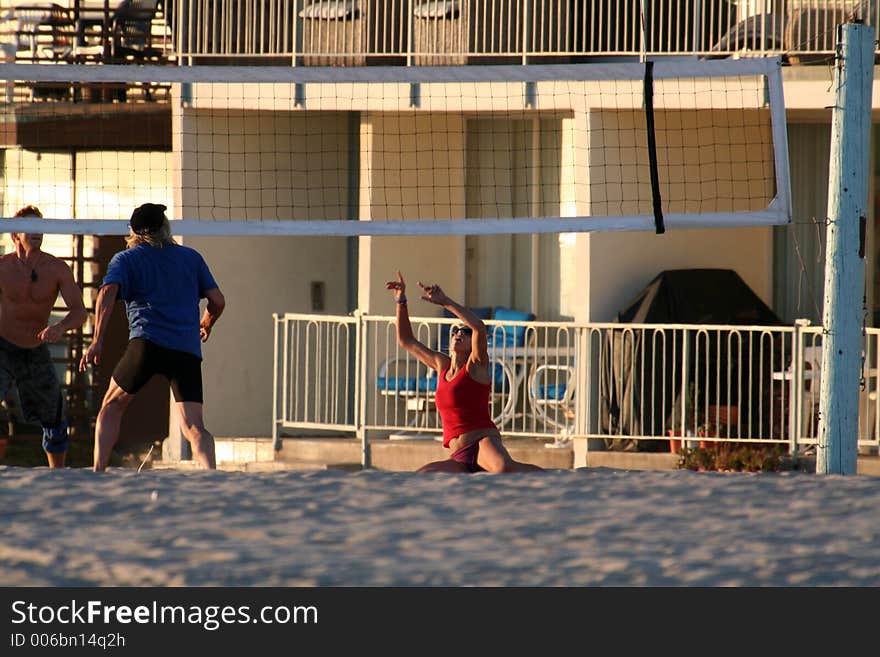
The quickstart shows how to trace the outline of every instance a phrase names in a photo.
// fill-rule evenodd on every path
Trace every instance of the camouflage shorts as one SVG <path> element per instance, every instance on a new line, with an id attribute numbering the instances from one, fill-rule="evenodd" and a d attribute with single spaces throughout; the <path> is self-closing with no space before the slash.
<path id="1" fill-rule="evenodd" d="M 5 397 L 13 383 L 17 384 L 22 414 L 27 422 L 38 422 L 44 426 L 55 426 L 62 420 L 63 408 L 60 385 L 48 346 L 44 344 L 34 348 L 21 348 L 0 338 L 0 396 Z"/>

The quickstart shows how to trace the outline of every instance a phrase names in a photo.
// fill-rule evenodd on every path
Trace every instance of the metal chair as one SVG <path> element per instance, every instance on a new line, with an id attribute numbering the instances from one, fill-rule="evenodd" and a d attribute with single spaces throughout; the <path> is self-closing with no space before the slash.
<path id="1" fill-rule="evenodd" d="M 74 22 L 68 9 L 56 3 L 21 5 L 12 8 L 8 14 L 3 17 L 4 22 L 14 22 L 13 36 L 13 45 L 15 49 L 15 59 L 32 62 L 47 60 L 56 61 L 68 59 L 73 50 L 73 42 Z"/>
<path id="2" fill-rule="evenodd" d="M 407 356 L 400 358 L 390 358 L 382 363 L 377 373 L 376 386 L 380 395 L 397 399 L 405 403 L 405 413 L 414 413 L 407 423 L 407 426 L 426 428 L 430 426 L 429 417 L 434 408 L 434 398 L 437 386 L 437 377 L 436 372 L 427 368 L 413 358 Z"/>
<path id="3" fill-rule="evenodd" d="M 562 430 L 566 430 L 573 424 L 575 415 L 574 403 L 575 385 L 575 370 L 573 366 L 564 364 L 542 364 L 535 368 L 529 382 L 529 395 L 536 417 L 549 426 Z"/>
<path id="4" fill-rule="evenodd" d="M 818 413 L 821 385 L 822 351 L 822 345 L 804 347 L 803 378 L 803 394 L 802 437 L 818 437 Z"/>
<path id="5" fill-rule="evenodd" d="M 121 63 L 133 62 L 141 63 L 149 61 L 157 62 L 163 60 L 165 56 L 164 44 L 158 48 L 153 42 L 153 24 L 159 10 L 160 0 L 123 0 L 108 16 L 102 11 L 90 11 L 80 10 L 77 26 L 77 36 L 76 57 L 80 62 Z"/>

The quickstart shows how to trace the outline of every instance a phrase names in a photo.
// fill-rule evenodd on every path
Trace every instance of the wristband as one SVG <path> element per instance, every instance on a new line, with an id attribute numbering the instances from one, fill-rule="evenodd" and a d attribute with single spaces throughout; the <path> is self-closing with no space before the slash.
<path id="1" fill-rule="evenodd" d="M 396 303 L 400 305 L 406 305 L 407 303 L 407 299 L 405 295 L 402 295 L 396 299 Z"/>

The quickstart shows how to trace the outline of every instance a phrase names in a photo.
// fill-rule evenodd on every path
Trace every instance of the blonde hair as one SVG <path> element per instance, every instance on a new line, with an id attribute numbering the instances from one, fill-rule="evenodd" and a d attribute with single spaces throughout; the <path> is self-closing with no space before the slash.
<path id="1" fill-rule="evenodd" d="M 153 232 L 144 234 L 139 234 L 130 229 L 130 233 L 125 239 L 127 248 L 133 248 L 141 244 L 147 244 L 151 246 L 160 248 L 166 246 L 174 244 L 171 234 L 171 227 L 166 217 L 160 228 Z"/>

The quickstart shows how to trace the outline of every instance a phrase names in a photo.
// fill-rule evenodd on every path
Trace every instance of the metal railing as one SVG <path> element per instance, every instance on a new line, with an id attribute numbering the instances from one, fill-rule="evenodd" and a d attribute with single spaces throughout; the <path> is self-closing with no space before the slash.
<path id="1" fill-rule="evenodd" d="M 821 329 L 801 320 L 790 326 L 590 323 L 488 320 L 492 380 L 491 413 L 503 436 L 562 441 L 577 437 L 599 440 L 603 449 L 662 449 L 668 441 L 777 444 L 794 454 L 817 444 L 819 391 L 821 376 Z M 439 435 L 443 431 L 434 404 L 437 373 L 424 367 L 397 345 L 394 317 L 357 314 L 350 316 L 275 314 L 275 371 L 273 436 L 277 450 L 285 437 L 314 436 L 316 430 L 350 433 L 362 438 L 368 460 L 368 437 Z M 877 449 L 879 432 L 878 395 L 880 376 L 879 328 L 866 331 L 864 375 L 860 392 L 858 447 Z M 416 338 L 436 350 L 447 350 L 450 319 L 412 318 Z"/>
<path id="2" fill-rule="evenodd" d="M 231 63 L 284 62 L 294 65 L 351 65 L 378 64 L 453 65 L 489 63 L 528 63 L 536 61 L 585 61 L 604 56 L 694 55 L 703 57 L 788 55 L 792 61 L 826 58 L 834 53 L 837 24 L 856 19 L 876 26 L 880 17 L 880 2 L 873 0 L 178 0 L 164 3 L 152 29 L 171 63 Z M 21 10 L 19 18 L 25 21 L 24 30 L 16 21 L 15 3 L 2 3 L 4 53 L 19 52 L 23 58 L 35 56 L 40 27 L 33 24 L 33 10 Z M 75 10 L 73 1 L 55 3 Z"/>
<path id="3" fill-rule="evenodd" d="M 237 2 L 214 0 L 176 1 L 168 13 L 177 56 L 192 57 L 275 55 L 287 58 L 296 65 L 360 65 L 368 63 L 393 63 L 450 65 L 491 63 L 517 63 L 602 56 L 700 55 L 707 56 L 829 55 L 834 53 L 836 25 L 856 18 L 876 26 L 880 7 L 875 0 L 387 0 L 244 0 Z"/>

